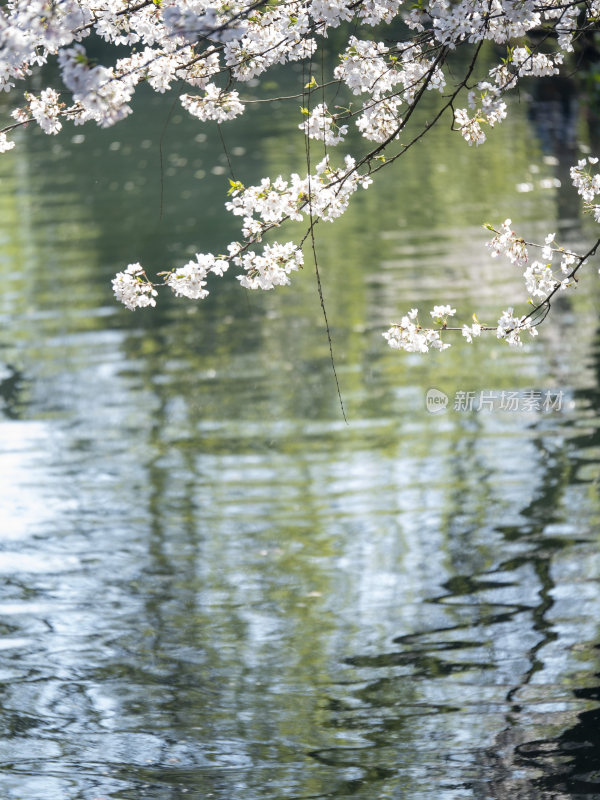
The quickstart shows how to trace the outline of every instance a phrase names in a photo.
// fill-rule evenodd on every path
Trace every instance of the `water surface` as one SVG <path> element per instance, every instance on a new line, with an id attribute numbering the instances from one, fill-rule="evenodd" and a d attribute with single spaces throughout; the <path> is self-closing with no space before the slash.
<path id="1" fill-rule="evenodd" d="M 76 128 L 53 140 L 29 131 L 0 164 L 2 294 L 0 298 L 0 620 L 0 788 L 5 800 L 127 800 L 325 798 L 428 800 L 600 797 L 598 747 L 600 572 L 598 295 L 591 277 L 557 306 L 552 323 L 518 352 L 490 339 L 425 358 L 387 350 L 381 332 L 410 307 L 449 302 L 487 322 L 521 290 L 518 274 L 486 254 L 482 222 L 520 219 L 529 238 L 555 230 L 565 246 L 582 247 L 593 235 L 564 179 L 567 161 L 543 153 L 522 109 L 478 152 L 438 131 L 413 159 L 380 176 L 378 189 L 362 194 L 344 219 L 319 231 L 317 249 L 347 425 L 341 414 L 311 262 L 290 287 L 257 296 L 226 278 L 201 305 L 165 298 L 154 311 L 129 313 L 113 302 L 109 278 L 128 262 L 140 260 L 152 271 L 184 263 L 191 252 L 222 249 L 237 233 L 222 209 L 229 171 L 219 138 L 188 120 L 158 99 L 145 99 L 131 120 L 107 132 Z M 265 122 L 223 129 L 236 171 L 246 181 L 302 165 L 284 109 Z M 449 396 L 447 412 L 429 414 L 424 398 L 431 387 Z M 473 410 L 453 408 L 459 392 L 473 392 Z M 162 219 L 158 148 L 162 135 L 164 162 Z M 516 410 L 499 409 L 509 391 L 519 399 Z M 544 410 L 547 393 L 561 402 Z"/>

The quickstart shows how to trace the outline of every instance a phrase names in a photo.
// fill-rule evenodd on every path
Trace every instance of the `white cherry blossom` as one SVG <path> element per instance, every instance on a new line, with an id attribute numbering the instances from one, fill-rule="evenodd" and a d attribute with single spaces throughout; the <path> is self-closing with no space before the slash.
<path id="1" fill-rule="evenodd" d="M 144 307 L 156 305 L 156 300 L 157 292 L 147 278 L 144 270 L 139 263 L 129 264 L 123 272 L 119 272 L 112 281 L 113 290 L 116 298 L 125 305 L 128 309 L 133 310 Z"/>

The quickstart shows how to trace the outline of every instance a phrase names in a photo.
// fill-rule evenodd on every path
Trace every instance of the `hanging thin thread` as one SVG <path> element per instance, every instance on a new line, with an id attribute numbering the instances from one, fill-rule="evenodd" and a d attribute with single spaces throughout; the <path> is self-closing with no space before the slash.
<path id="1" fill-rule="evenodd" d="M 164 185 L 164 174 L 163 151 L 163 142 L 166 132 L 167 127 L 173 113 L 178 98 L 177 94 L 165 119 L 159 140 L 159 152 L 160 174 L 160 189 L 159 212 L 159 222 L 162 221 L 163 215 Z M 179 81 L 179 89 L 183 85 L 183 81 Z"/>
<path id="2" fill-rule="evenodd" d="M 327 315 L 317 257 L 314 230 L 314 224 L 312 208 L 311 168 L 310 147 L 310 140 L 308 134 L 305 134 L 305 145 L 307 166 L 308 182 L 308 207 L 309 211 L 311 244 L 319 297 L 325 325 L 329 348 L 331 364 L 342 414 L 345 423 L 349 424 L 346 414 L 335 364 L 331 334 Z M 308 87 L 308 95 L 305 94 L 306 84 L 303 61 L 303 94 L 304 92 L 303 104 L 307 110 L 309 110 L 311 89 Z M 310 71 L 312 72 L 312 56 L 309 62 Z"/>

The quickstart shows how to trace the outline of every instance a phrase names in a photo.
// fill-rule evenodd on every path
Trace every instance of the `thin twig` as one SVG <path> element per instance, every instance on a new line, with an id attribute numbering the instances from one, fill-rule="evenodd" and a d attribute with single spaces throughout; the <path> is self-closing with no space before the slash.
<path id="1" fill-rule="evenodd" d="M 308 209 L 309 213 L 311 246 L 312 251 L 319 298 L 324 320 L 329 349 L 331 365 L 336 386 L 337 393 L 344 422 L 349 425 L 345 410 L 335 363 L 331 333 L 324 298 L 318 262 L 314 232 L 312 201 L 311 172 L 310 143 L 310 138 L 306 133 L 305 138 L 305 146 L 307 167 L 308 185 Z M 309 87 L 307 98 L 303 103 L 308 109 L 311 90 Z M 312 56 L 309 62 L 309 72 L 312 73 Z M 303 86 L 305 84 L 304 65 L 303 66 Z"/>

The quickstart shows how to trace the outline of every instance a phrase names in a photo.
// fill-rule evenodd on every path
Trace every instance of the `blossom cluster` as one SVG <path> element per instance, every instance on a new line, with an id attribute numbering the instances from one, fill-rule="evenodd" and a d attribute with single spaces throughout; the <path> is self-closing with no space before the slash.
<path id="1" fill-rule="evenodd" d="M 12 111 L 13 118 L 19 121 L 22 120 L 27 121 L 30 117 L 35 120 L 46 134 L 57 134 L 62 128 L 62 124 L 60 120 L 60 114 L 64 104 L 60 103 L 58 94 L 53 88 L 46 88 L 41 93 L 39 98 L 25 91 L 25 98 L 28 104 L 23 108 L 17 108 Z"/>
<path id="2" fill-rule="evenodd" d="M 596 222 L 600 222 L 600 204 L 594 202 L 598 194 L 600 194 L 600 173 L 591 174 L 591 167 L 595 166 L 598 162 L 598 158 L 594 157 L 587 157 L 589 158 L 579 160 L 577 164 L 571 168 L 570 173 L 573 184 L 584 201 L 587 207 L 592 212 Z"/>
<path id="3" fill-rule="evenodd" d="M 186 93 L 180 96 L 181 104 L 189 113 L 202 121 L 211 121 L 222 122 L 233 119 L 244 112 L 244 106 L 239 100 L 239 96 L 236 91 L 228 92 L 221 90 L 214 84 L 208 83 L 205 87 L 205 96 L 192 96 Z"/>
<path id="4" fill-rule="evenodd" d="M 506 103 L 502 97 L 502 91 L 498 86 L 486 81 L 478 83 L 477 92 L 473 90 L 468 93 L 468 104 L 474 116 L 470 117 L 466 109 L 456 109 L 454 113 L 454 120 L 459 128 L 462 135 L 469 144 L 481 145 L 485 142 L 486 136 L 480 124 L 487 124 L 491 127 L 501 122 L 507 116 L 507 108 Z"/>
<path id="5" fill-rule="evenodd" d="M 196 254 L 195 260 L 189 262 L 185 265 L 168 273 L 165 282 L 172 290 L 176 296 L 186 297 L 192 299 L 204 299 L 209 293 L 205 287 L 207 283 L 207 278 L 210 272 L 222 277 L 230 265 L 227 260 L 208 254 Z"/>
<path id="6" fill-rule="evenodd" d="M 388 342 L 389 346 L 395 349 L 402 349 L 408 352 L 426 353 L 430 349 L 445 350 L 451 346 L 443 341 L 439 330 L 432 328 L 423 328 L 420 324 L 418 318 L 419 309 L 413 308 L 402 318 L 400 323 L 394 323 L 383 335 Z M 435 306 L 430 314 L 434 320 L 439 321 L 455 314 L 456 310 L 448 306 Z"/>
<path id="7" fill-rule="evenodd" d="M 125 305 L 125 307 L 131 310 L 138 308 L 157 305 L 155 299 L 157 292 L 153 285 L 148 279 L 144 270 L 140 263 L 134 263 L 127 266 L 125 270 L 118 273 L 112 281 L 112 285 L 114 293 L 117 299 Z"/>
<path id="8" fill-rule="evenodd" d="M 497 337 L 501 339 L 505 339 L 508 344 L 512 346 L 522 346 L 521 333 L 528 332 L 533 336 L 538 334 L 537 328 L 534 326 L 530 317 L 525 315 L 519 317 L 515 316 L 513 308 L 511 306 L 503 312 L 498 322 L 496 332 Z"/>
<path id="9" fill-rule="evenodd" d="M 266 244 L 260 254 L 254 251 L 241 252 L 241 248 L 233 243 L 228 247 L 232 262 L 245 271 L 236 277 L 244 288 L 267 290 L 290 283 L 289 274 L 303 267 L 303 253 L 292 241 L 282 244 L 276 243 Z M 163 273 L 163 284 L 172 290 L 175 296 L 198 300 L 206 298 L 209 293 L 207 286 L 209 274 L 213 274 L 222 277 L 229 268 L 229 261 L 223 257 L 204 253 L 197 253 L 194 259 L 183 266 Z M 144 269 L 139 263 L 129 265 L 124 271 L 118 273 L 112 282 L 115 297 L 130 310 L 156 305 L 157 291 L 154 284 L 148 279 Z"/>
<path id="10" fill-rule="evenodd" d="M 249 289 L 258 289 L 269 290 L 277 286 L 290 284 L 289 274 L 303 266 L 303 253 L 292 241 L 284 244 L 273 243 L 265 245 L 260 255 L 253 251 L 234 257 L 234 262 L 245 270 L 245 274 L 237 277 L 242 286 Z"/>
<path id="11" fill-rule="evenodd" d="M 339 126 L 332 115 L 328 111 L 327 104 L 322 103 L 317 105 L 309 115 L 309 118 L 298 126 L 306 135 L 312 139 L 323 141 L 325 145 L 334 146 L 342 142 L 348 131 L 348 125 L 343 125 Z"/>
<path id="12" fill-rule="evenodd" d="M 441 335 L 444 331 L 460 331 L 467 343 L 471 343 L 485 331 L 495 331 L 497 337 L 516 347 L 524 345 L 521 336 L 525 333 L 535 337 L 538 332 L 537 327 L 547 314 L 554 294 L 573 286 L 575 273 L 587 261 L 587 257 L 558 246 L 555 233 L 548 233 L 541 245 L 529 244 L 512 229 L 512 220 L 506 219 L 497 229 L 487 226 L 495 235 L 487 244 L 492 257 L 504 257 L 513 265 L 522 270 L 526 290 L 534 309 L 525 314 L 516 314 L 512 306 L 503 311 L 495 326 L 481 324 L 473 314 L 473 324 L 455 328 L 448 328 L 448 318 L 455 315 L 456 310 L 448 305 L 435 306 L 430 314 L 437 327 L 423 327 L 418 321 L 418 309 L 413 309 L 401 319 L 401 323 L 394 323 L 383 335 L 390 347 L 411 352 L 425 353 L 432 349 L 446 350 L 450 344 L 442 340 Z M 581 160 L 571 170 L 572 182 L 585 201 L 590 204 L 598 222 L 598 205 L 592 202 L 600 192 L 600 174 L 591 174 L 590 167 L 599 162 L 596 157 Z M 541 260 L 530 260 L 529 250 L 533 247 L 541 250 Z M 593 250 L 600 246 L 600 238 Z"/>
<path id="13" fill-rule="evenodd" d="M 332 168 L 330 156 L 326 155 L 316 166 L 315 172 L 302 178 L 294 172 L 288 181 L 279 175 L 273 182 L 268 178 L 264 178 L 261 183 L 247 188 L 240 184 L 232 184 L 231 199 L 225 205 L 232 214 L 243 218 L 242 234 L 248 239 L 258 241 L 266 230 L 288 219 L 300 221 L 307 217 L 330 222 L 342 215 L 347 208 L 351 197 L 359 188 L 367 188 L 372 182 L 370 176 L 359 173 L 354 157 L 345 155 L 343 167 Z"/>
<path id="14" fill-rule="evenodd" d="M 491 251 L 492 258 L 503 255 L 514 265 L 522 268 L 527 291 L 530 297 L 541 301 L 557 289 L 566 289 L 570 284 L 571 271 L 578 257 L 570 251 L 555 246 L 555 233 L 549 233 L 545 238 L 544 244 L 535 246 L 541 249 L 541 260 L 530 261 L 527 243 L 511 229 L 511 220 L 507 219 L 502 224 L 499 231 L 494 231 L 496 235 L 487 244 Z M 553 268 L 553 261 L 556 256 L 560 256 L 560 265 L 561 275 L 555 274 Z"/>
<path id="15" fill-rule="evenodd" d="M 404 350 L 408 352 L 426 353 L 431 349 L 443 351 L 452 346 L 440 337 L 445 330 L 460 330 L 468 344 L 481 335 L 482 330 L 495 330 L 497 338 L 504 339 L 510 346 L 522 346 L 521 333 L 526 332 L 533 336 L 537 335 L 537 328 L 529 315 L 515 316 L 512 306 L 503 311 L 496 326 L 483 326 L 475 320 L 473 324 L 451 329 L 447 325 L 447 317 L 455 314 L 457 310 L 446 306 L 437 306 L 430 312 L 434 322 L 441 323 L 440 328 L 422 327 L 418 319 L 418 309 L 414 308 L 401 318 L 401 322 L 392 324 L 390 328 L 382 334 L 391 348 Z M 439 308 L 445 309 L 445 314 L 439 315 Z"/>
<path id="16" fill-rule="evenodd" d="M 528 259 L 528 252 L 526 244 L 523 238 L 517 236 L 511 227 L 512 223 L 511 219 L 506 219 L 501 225 L 499 231 L 495 231 L 496 234 L 487 244 L 491 251 L 492 258 L 502 255 L 506 256 L 511 263 L 517 266 L 521 266 L 526 264 Z"/>

